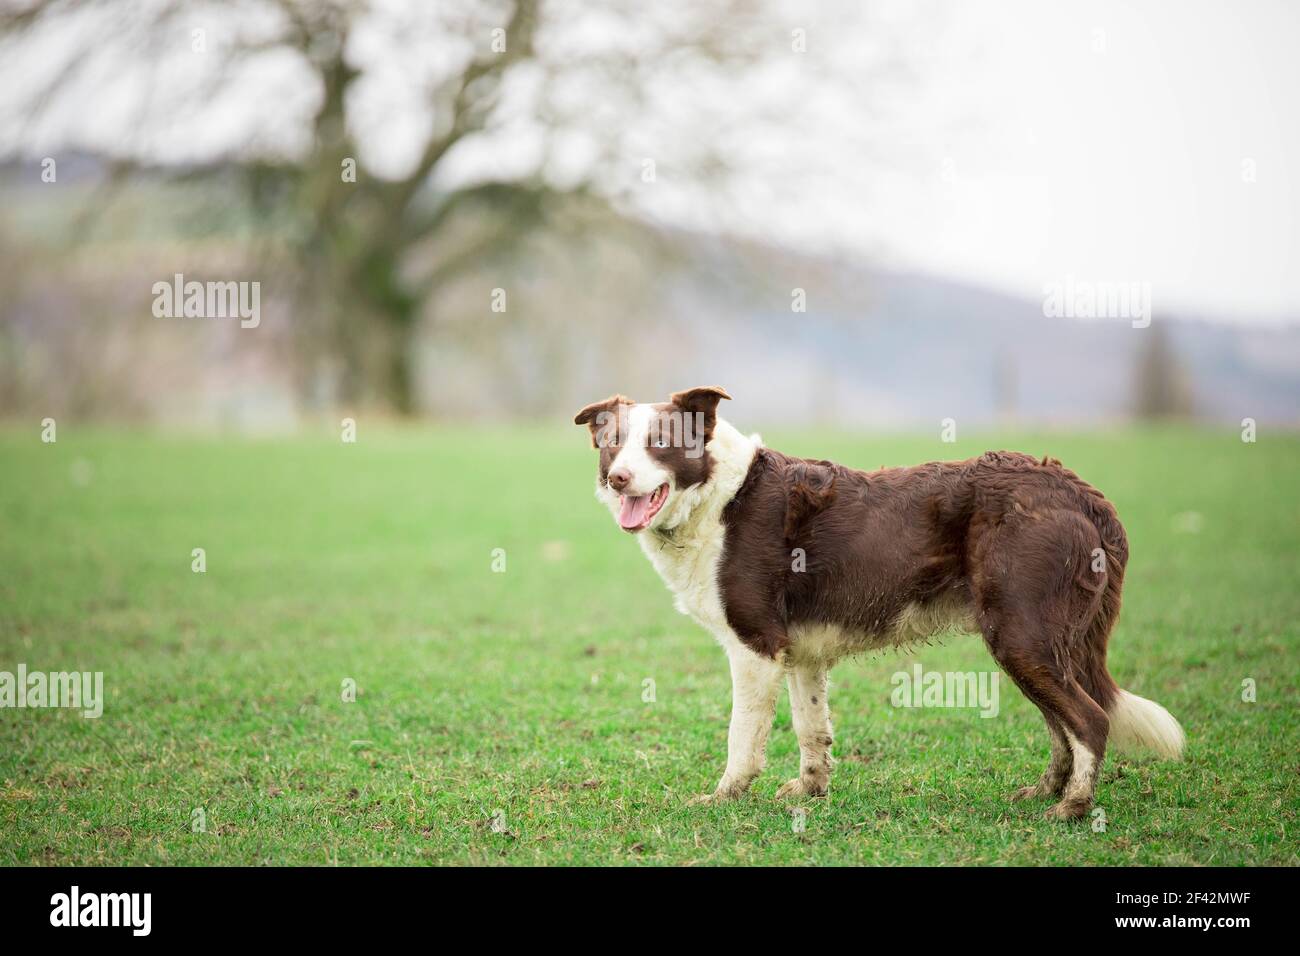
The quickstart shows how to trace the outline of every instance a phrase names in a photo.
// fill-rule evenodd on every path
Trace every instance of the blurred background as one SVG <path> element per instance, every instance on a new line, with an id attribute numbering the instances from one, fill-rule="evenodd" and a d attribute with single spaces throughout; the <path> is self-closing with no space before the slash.
<path id="1" fill-rule="evenodd" d="M 1300 6 L 1285 2 L 833 2 L 553 0 L 450 2 L 243 0 L 236 2 L 15 2 L 0 4 L 0 415 L 280 430 L 342 412 L 447 420 L 552 419 L 615 390 L 653 401 L 690 384 L 723 383 L 745 409 L 737 420 L 858 427 L 937 427 L 939 422 L 1101 425 L 1145 418 L 1300 425 Z M 260 320 L 157 315 L 155 285 L 183 281 L 259 283 Z"/>
<path id="2" fill-rule="evenodd" d="M 317 0 L 0 0 L 0 669 L 104 672 L 105 719 L 87 723 L 67 710 L 0 712 L 0 864 L 723 863 L 1294 864 L 1300 624 L 1300 12 L 1296 0 L 911 0 Z M 592 498 L 596 459 L 573 412 L 615 391 L 648 401 L 704 383 L 728 388 L 727 418 L 785 451 L 873 469 L 1008 448 L 1060 458 L 1117 505 L 1133 547 L 1112 670 L 1124 685 L 1171 708 L 1193 742 L 1187 765 L 1107 764 L 1108 833 L 1073 839 L 1048 822 L 1009 826 L 1004 794 L 1040 773 L 1047 745 L 1035 707 L 1007 691 L 1001 718 L 887 706 L 897 670 L 983 671 L 992 666 L 979 640 L 920 645 L 837 670 L 838 795 L 795 834 L 785 814 L 742 808 L 706 825 L 677 799 L 714 785 L 726 734 L 729 677 L 713 641 L 675 611 L 645 559 Z M 767 788 L 798 763 L 794 734 L 775 732 Z"/>

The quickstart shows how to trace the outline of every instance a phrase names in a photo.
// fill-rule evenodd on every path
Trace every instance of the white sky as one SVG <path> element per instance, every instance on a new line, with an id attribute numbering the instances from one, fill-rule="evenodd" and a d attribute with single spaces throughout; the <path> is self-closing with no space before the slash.
<path id="1" fill-rule="evenodd" d="M 936 166 L 931 175 L 900 174 L 873 197 L 872 224 L 890 252 L 926 271 L 957 275 L 1040 298 L 1044 282 L 1075 279 L 1151 282 L 1154 307 L 1220 313 L 1227 319 L 1258 320 L 1281 312 L 1300 317 L 1300 2 L 1138 2 L 1005 0 L 954 4 L 914 124 L 937 133 L 925 142 Z M 939 134 L 961 116 L 975 123 L 968 133 Z M 1254 163 L 1255 182 L 1242 181 L 1246 161 Z"/>
<path id="2" fill-rule="evenodd" d="M 699 191 L 673 188 L 674 163 L 700 135 L 722 137 L 752 171 L 729 187 L 733 225 L 776 241 L 809 246 L 846 246 L 902 267 L 972 280 L 1038 300 L 1045 284 L 1075 281 L 1150 283 L 1155 311 L 1200 313 L 1243 322 L 1300 317 L 1300 6 L 1296 0 L 975 0 L 885 1 L 883 19 L 907 38 L 905 57 L 919 77 L 915 84 L 895 86 L 867 71 L 878 27 L 854 14 L 862 5 L 808 8 L 791 0 L 772 32 L 774 54 L 762 68 L 726 84 L 670 74 L 656 92 L 659 115 L 623 115 L 596 90 L 577 88 L 573 95 L 590 99 L 593 122 L 627 124 L 618 174 L 635 184 L 645 155 L 659 158 L 664 173 L 655 188 L 634 190 L 630 201 L 658 217 L 690 223 L 704 205 Z M 200 112 L 158 105 L 201 75 L 205 66 L 188 50 L 188 24 L 182 22 L 161 79 L 110 67 L 75 96 L 77 115 L 50 116 L 22 128 L 0 124 L 0 145 L 40 156 L 71 144 L 113 150 L 135 113 L 150 104 L 168 119 L 145 139 L 150 156 L 195 160 L 233 143 L 292 144 L 302 128 L 283 117 L 311 111 L 312 89 L 292 63 L 264 63 Z M 387 0 L 380 6 L 404 25 L 357 37 L 356 54 L 366 65 L 354 120 L 363 142 L 362 163 L 378 173 L 412 162 L 430 125 L 420 110 L 421 85 L 444 56 L 430 6 Z M 449 156 L 453 178 L 534 161 L 538 136 L 525 119 L 504 138 Z M 57 59 L 57 36 L 0 65 L 0 105 Z M 706 101 L 730 120 L 765 105 L 790 119 L 756 134 L 737 121 L 711 128 L 676 120 Z M 810 97 L 803 72 L 832 63 L 842 80 Z M 579 134 L 564 141 L 552 167 L 590 156 Z M 218 50 L 230 25 L 220 15 L 195 13 Z M 789 27 L 807 29 L 807 53 L 791 54 Z M 595 14 L 585 29 L 562 34 L 577 49 L 601 18 Z M 526 80 L 515 84 L 522 103 L 529 96 Z M 637 42 L 606 28 L 612 42 Z M 112 30 L 111 24 L 86 22 L 85 29 Z"/>

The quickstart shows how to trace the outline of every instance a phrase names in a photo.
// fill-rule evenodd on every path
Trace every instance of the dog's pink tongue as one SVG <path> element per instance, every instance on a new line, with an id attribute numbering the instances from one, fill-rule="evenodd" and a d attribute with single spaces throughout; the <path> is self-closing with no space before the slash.
<path id="1" fill-rule="evenodd" d="M 619 516 L 620 526 L 625 529 L 632 529 L 640 527 L 645 521 L 650 505 L 651 495 L 631 496 L 621 496 L 621 508 Z"/>

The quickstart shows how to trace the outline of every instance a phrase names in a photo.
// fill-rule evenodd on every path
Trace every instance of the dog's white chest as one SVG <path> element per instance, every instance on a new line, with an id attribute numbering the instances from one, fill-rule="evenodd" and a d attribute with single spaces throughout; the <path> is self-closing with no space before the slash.
<path id="1" fill-rule="evenodd" d="M 656 536 L 648 535 L 641 538 L 642 548 L 674 596 L 675 606 L 679 612 L 689 615 L 720 639 L 734 637 L 727 623 L 718 577 L 718 567 L 722 556 L 724 530 L 720 522 L 714 521 L 712 527 L 698 527 L 676 536 L 675 540 L 664 541 Z"/>

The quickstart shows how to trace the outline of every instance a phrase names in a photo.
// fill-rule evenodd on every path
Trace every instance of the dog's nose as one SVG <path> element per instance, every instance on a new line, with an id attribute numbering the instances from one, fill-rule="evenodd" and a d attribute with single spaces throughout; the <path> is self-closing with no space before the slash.
<path id="1" fill-rule="evenodd" d="M 624 490 L 630 482 L 632 477 L 630 472 L 623 468 L 616 468 L 609 473 L 608 478 L 608 484 L 615 490 L 620 492 Z"/>

